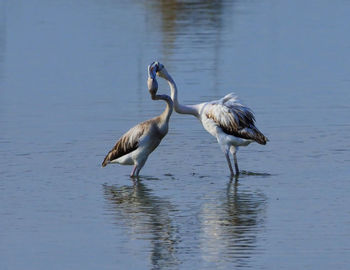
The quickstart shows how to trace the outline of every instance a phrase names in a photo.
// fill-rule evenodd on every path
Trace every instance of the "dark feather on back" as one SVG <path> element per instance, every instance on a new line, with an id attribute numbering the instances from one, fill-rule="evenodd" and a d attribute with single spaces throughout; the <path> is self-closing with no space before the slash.
<path id="1" fill-rule="evenodd" d="M 218 126 L 222 129 L 224 133 L 237 137 L 250 140 L 254 140 L 260 144 L 265 144 L 268 140 L 255 126 L 255 119 L 254 115 L 251 110 L 239 104 L 230 107 L 220 104 L 212 104 L 213 107 L 207 111 L 206 116 L 211 119 L 218 124 Z M 226 111 L 225 115 L 220 114 L 217 106 L 220 106 L 222 111 Z"/>
<path id="2" fill-rule="evenodd" d="M 103 168 L 104 167 L 111 161 L 128 154 L 137 149 L 139 145 L 139 139 L 143 134 L 145 130 L 145 122 L 138 125 L 131 129 L 125 134 L 121 137 L 113 148 L 106 156 L 102 164 Z"/>

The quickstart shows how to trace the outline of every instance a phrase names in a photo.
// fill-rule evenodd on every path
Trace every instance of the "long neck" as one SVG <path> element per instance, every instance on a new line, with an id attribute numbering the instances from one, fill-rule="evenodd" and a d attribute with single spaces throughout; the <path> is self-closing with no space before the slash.
<path id="1" fill-rule="evenodd" d="M 171 99 L 172 99 L 174 104 L 174 108 L 177 113 L 184 114 L 190 114 L 196 116 L 197 118 L 199 114 L 198 110 L 195 105 L 183 105 L 179 104 L 177 94 L 177 87 L 174 80 L 172 78 L 169 74 L 168 75 L 165 79 L 167 80 L 170 87 L 171 93 Z"/>
<path id="2" fill-rule="evenodd" d="M 166 108 L 165 109 L 161 115 L 160 114 L 161 123 L 168 123 L 171 115 L 173 111 L 173 102 L 171 98 L 167 95 L 155 95 L 154 100 L 164 100 L 167 104 Z"/>

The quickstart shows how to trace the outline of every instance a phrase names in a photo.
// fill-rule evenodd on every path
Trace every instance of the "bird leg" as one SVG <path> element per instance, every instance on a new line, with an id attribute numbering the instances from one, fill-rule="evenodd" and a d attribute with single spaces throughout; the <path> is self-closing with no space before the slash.
<path id="1" fill-rule="evenodd" d="M 148 158 L 146 158 L 142 160 L 137 162 L 136 163 L 134 166 L 133 170 L 130 176 L 130 177 L 134 178 L 135 176 L 136 178 L 139 177 L 139 173 L 140 171 L 144 165 L 147 159 Z"/>
<path id="2" fill-rule="evenodd" d="M 226 151 L 225 154 L 228 164 L 231 174 L 231 178 L 232 177 L 234 176 L 234 172 L 232 168 L 231 162 L 229 156 L 228 151 Z"/>
<path id="3" fill-rule="evenodd" d="M 136 175 L 134 176 L 139 177 L 139 173 L 142 167 L 137 167 L 136 171 Z"/>
<path id="4" fill-rule="evenodd" d="M 237 159 L 236 152 L 237 154 L 238 147 L 234 146 L 233 146 L 230 147 L 230 151 L 232 154 L 234 159 L 234 163 L 235 167 L 236 175 L 239 175 L 240 172 L 239 171 Z"/>
<path id="5" fill-rule="evenodd" d="M 133 169 L 130 175 L 131 178 L 134 178 L 136 176 L 137 178 L 138 174 L 139 170 L 135 176 L 135 172 L 137 171 L 137 165 L 134 165 Z"/>
<path id="6" fill-rule="evenodd" d="M 239 175 L 240 172 L 239 171 L 237 159 L 236 152 L 233 153 L 234 162 L 236 173 L 236 175 Z"/>

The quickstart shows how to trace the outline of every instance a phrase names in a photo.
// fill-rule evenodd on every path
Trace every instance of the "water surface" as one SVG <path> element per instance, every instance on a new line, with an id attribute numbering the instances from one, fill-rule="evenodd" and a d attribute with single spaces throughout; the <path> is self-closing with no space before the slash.
<path id="1" fill-rule="evenodd" d="M 350 6 L 349 1 L 131 1 L 20 1 L 0 1 L 0 180 L 0 269 L 261 269 L 347 269 L 349 262 L 350 211 L 349 206 L 350 125 L 348 120 L 350 93 L 350 39 L 348 33 Z M 236 180 L 230 180 L 226 161 L 214 138 L 209 135 L 195 118 L 174 113 L 167 136 L 142 169 L 140 181 L 133 181 L 128 178 L 131 166 L 100 166 L 104 156 L 122 134 L 135 124 L 161 113 L 166 104 L 150 100 L 146 87 L 147 65 L 156 59 L 162 62 L 178 84 L 180 101 L 187 104 L 217 99 L 233 91 L 256 113 L 257 125 L 271 141 L 265 146 L 253 144 L 238 151 L 238 161 L 243 174 Z M 169 93 L 168 85 L 159 78 L 159 93 Z"/>

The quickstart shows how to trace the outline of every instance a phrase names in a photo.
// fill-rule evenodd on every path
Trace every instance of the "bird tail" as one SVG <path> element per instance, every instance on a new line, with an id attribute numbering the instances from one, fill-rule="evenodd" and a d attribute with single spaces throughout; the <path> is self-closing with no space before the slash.
<path id="1" fill-rule="evenodd" d="M 269 139 L 265 136 L 259 131 L 258 131 L 256 135 L 256 140 L 255 138 L 256 142 L 258 142 L 260 144 L 265 145 Z"/>
<path id="2" fill-rule="evenodd" d="M 102 163 L 102 167 L 105 167 L 108 163 L 109 165 L 111 153 L 110 151 L 104 159 Z"/>
<path id="3" fill-rule="evenodd" d="M 267 137 L 259 130 L 254 126 L 255 127 L 251 127 L 250 131 L 252 132 L 251 135 L 252 135 L 252 139 L 258 143 L 264 145 L 269 141 Z"/>

